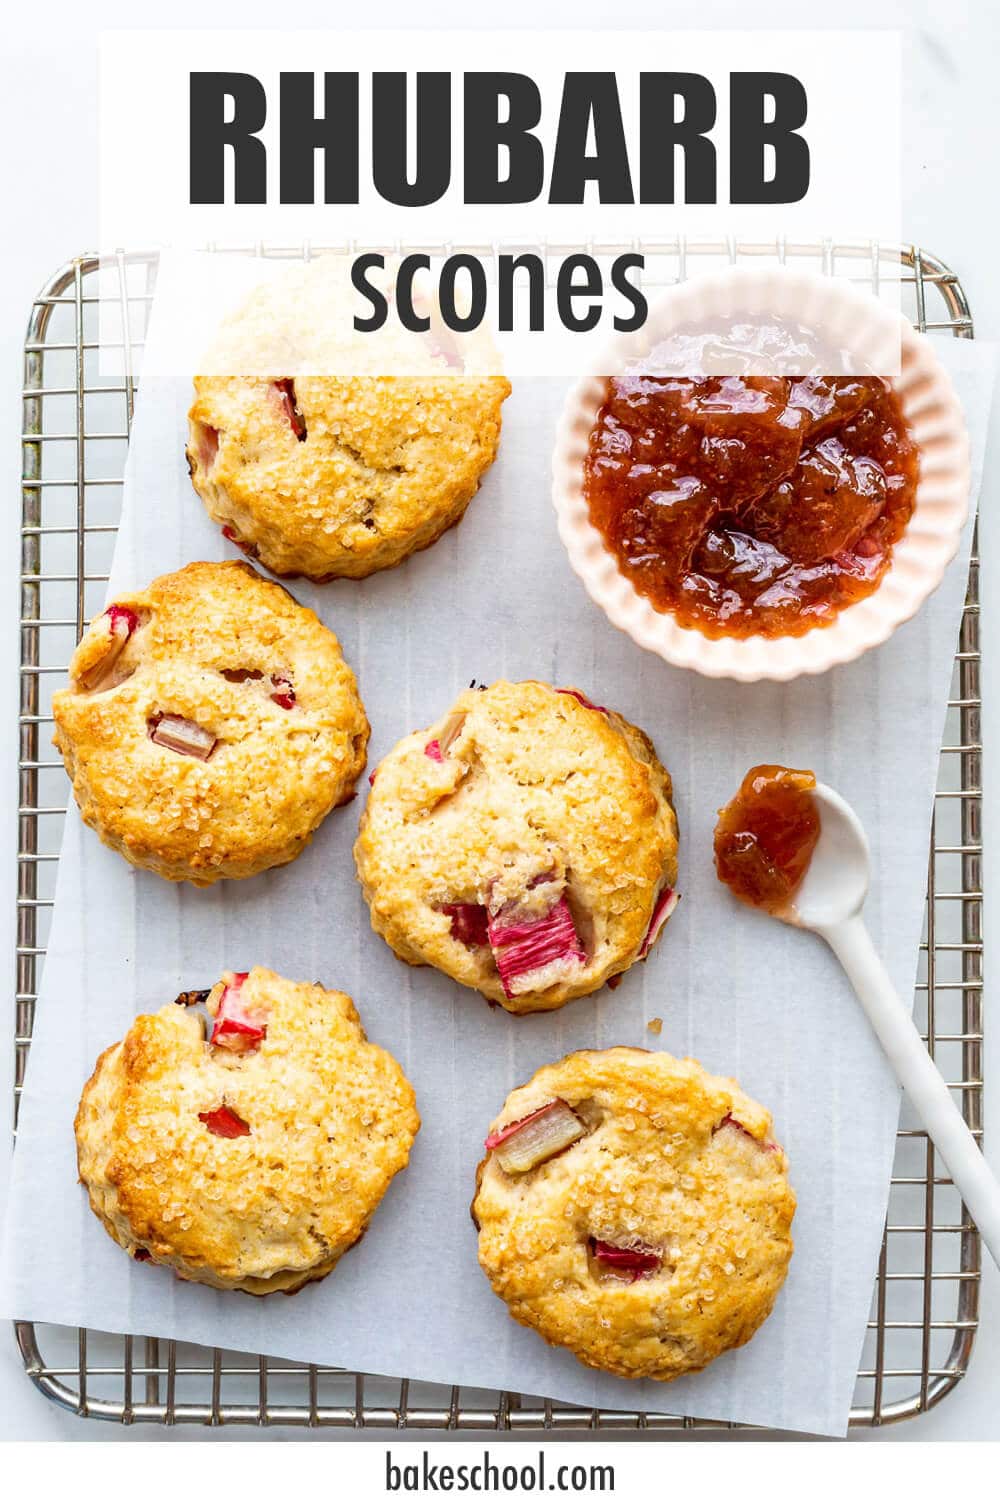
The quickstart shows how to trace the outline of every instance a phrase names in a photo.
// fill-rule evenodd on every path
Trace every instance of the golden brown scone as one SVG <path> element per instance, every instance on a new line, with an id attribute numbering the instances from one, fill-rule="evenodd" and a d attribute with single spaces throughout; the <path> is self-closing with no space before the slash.
<path id="1" fill-rule="evenodd" d="M 320 582 L 339 577 L 359 578 L 395 565 L 414 552 L 430 545 L 462 516 L 496 454 L 501 424 L 501 407 L 511 388 L 503 376 L 300 376 L 293 381 L 233 376 L 196 377 L 187 454 L 193 485 L 228 539 L 278 575 L 303 575 Z"/>
<path id="2" fill-rule="evenodd" d="M 287 980 L 259 966 L 245 975 L 228 974 L 209 992 L 195 992 L 151 1015 L 139 1015 L 123 1040 L 103 1052 L 83 1092 L 75 1122 L 80 1180 L 88 1191 L 91 1207 L 113 1239 L 135 1258 L 170 1266 L 184 1279 L 257 1294 L 292 1290 L 328 1274 L 343 1253 L 360 1239 L 394 1175 L 405 1167 L 420 1122 L 410 1084 L 392 1056 L 367 1040 L 351 998 L 342 993 Z M 213 1023 L 209 1040 L 200 1013 L 182 1007 L 204 998 Z"/>
<path id="3" fill-rule="evenodd" d="M 53 694 L 54 742 L 63 756 L 84 821 L 131 862 L 168 878 L 205 886 L 221 878 L 244 878 L 296 858 L 331 809 L 349 800 L 365 763 L 369 727 L 352 673 L 332 632 L 279 585 L 263 579 L 245 563 L 200 563 L 156 579 L 147 589 L 123 595 L 93 621 L 70 662 L 70 687 Z"/>
<path id="4" fill-rule="evenodd" d="M 669 778 L 646 735 L 616 713 L 597 707 L 575 689 L 556 689 L 537 681 L 501 683 L 464 692 L 444 720 L 399 742 L 375 771 L 355 850 L 356 864 L 374 928 L 406 963 L 430 964 L 515 1013 L 553 1009 L 596 989 L 646 955 L 676 903 L 677 831 Z"/>
<path id="5" fill-rule="evenodd" d="M 621 1376 L 668 1380 L 701 1369 L 720 1354 L 747 1342 L 767 1317 L 786 1276 L 793 1247 L 790 1231 L 795 1205 L 784 1153 L 771 1136 L 771 1116 L 729 1079 L 709 1075 L 697 1062 L 619 1046 L 607 1051 L 580 1051 L 538 1070 L 529 1083 L 510 1094 L 487 1140 L 488 1154 L 479 1167 L 473 1213 L 479 1232 L 479 1262 L 514 1318 L 574 1353 L 584 1364 Z"/>

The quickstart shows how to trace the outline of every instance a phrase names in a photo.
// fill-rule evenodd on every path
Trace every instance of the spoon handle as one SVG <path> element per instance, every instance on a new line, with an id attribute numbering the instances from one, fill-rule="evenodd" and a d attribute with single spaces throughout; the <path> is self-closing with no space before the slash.
<path id="1" fill-rule="evenodd" d="M 1000 1266 L 1000 1183 L 991 1171 L 895 989 L 860 916 L 820 930 L 846 972 L 893 1069 L 946 1166 L 994 1261 Z"/>

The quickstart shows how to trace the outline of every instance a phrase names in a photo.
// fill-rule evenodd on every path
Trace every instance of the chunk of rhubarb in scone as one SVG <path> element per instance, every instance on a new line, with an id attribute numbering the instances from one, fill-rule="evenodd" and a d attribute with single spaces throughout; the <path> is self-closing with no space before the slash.
<path id="1" fill-rule="evenodd" d="M 222 534 L 225 539 L 242 551 L 245 555 L 253 560 L 259 560 L 259 550 L 256 544 L 248 542 L 242 539 L 232 526 L 227 524 L 222 527 Z"/>
<path id="2" fill-rule="evenodd" d="M 509 997 L 542 990 L 571 979 L 579 965 L 587 963 L 587 956 L 577 933 L 569 905 L 556 882 L 537 882 L 524 900 L 507 901 L 495 912 L 490 910 L 488 920 L 489 940 L 505 995 Z M 551 896 L 546 897 L 546 886 L 551 886 Z"/>
<path id="3" fill-rule="evenodd" d="M 249 1124 L 224 1104 L 208 1112 L 199 1112 L 198 1118 L 213 1135 L 230 1139 L 251 1135 L 251 1129 Z"/>
<path id="4" fill-rule="evenodd" d="M 609 715 L 609 710 L 605 707 L 594 703 L 578 690 L 570 688 L 557 688 L 555 691 L 560 694 L 570 696 L 577 700 L 582 706 L 605 715 Z"/>
<path id="5" fill-rule="evenodd" d="M 112 633 L 119 639 L 123 637 L 127 640 L 139 626 L 139 617 L 134 611 L 126 606 L 111 604 L 104 613 L 108 619 Z"/>
<path id="6" fill-rule="evenodd" d="M 248 1006 L 242 995 L 242 987 L 248 976 L 246 972 L 238 973 L 228 973 L 222 977 L 224 987 L 215 1012 L 215 1022 L 210 1038 L 210 1044 L 239 1054 L 255 1050 L 266 1037 L 267 1028 L 261 1017 Z"/>
<path id="7" fill-rule="evenodd" d="M 762 1140 L 756 1136 L 730 1112 L 726 1114 L 720 1122 L 713 1129 L 713 1136 L 726 1127 L 739 1132 L 743 1138 L 752 1143 L 757 1149 L 769 1152 L 774 1152 L 780 1149 L 777 1142 L 768 1139 Z"/>
<path id="8" fill-rule="evenodd" d="M 219 451 L 219 430 L 205 423 L 195 422 L 191 451 L 195 460 L 201 469 L 207 472 L 213 467 Z"/>
<path id="9" fill-rule="evenodd" d="M 490 942 L 488 928 L 488 915 L 485 907 L 474 903 L 443 903 L 439 909 L 450 918 L 452 937 L 468 947 L 487 946 Z"/>
<path id="10" fill-rule="evenodd" d="M 587 1247 L 600 1268 L 633 1282 L 657 1272 L 662 1262 L 662 1257 L 659 1252 L 645 1245 L 618 1246 L 591 1235 Z"/>
<path id="11" fill-rule="evenodd" d="M 439 736 L 431 739 L 425 744 L 424 753 L 430 759 L 438 763 L 443 763 L 453 743 L 461 732 L 465 722 L 465 713 L 448 716 Z"/>
<path id="12" fill-rule="evenodd" d="M 99 658 L 77 678 L 78 685 L 86 691 L 92 691 L 104 685 L 111 685 L 112 672 L 127 642 L 140 625 L 139 617 L 134 611 L 126 607 L 113 604 L 107 608 L 101 618 L 101 622 L 106 624 L 106 640 Z"/>
<path id="13" fill-rule="evenodd" d="M 279 707 L 286 710 L 292 710 L 296 705 L 297 700 L 295 689 L 291 678 L 287 673 L 279 672 L 271 675 L 271 683 L 274 690 L 270 696 L 272 701 Z"/>
<path id="14" fill-rule="evenodd" d="M 176 753 L 207 761 L 211 755 L 217 742 L 216 736 L 193 721 L 177 715 L 166 714 L 149 722 L 149 737 L 155 743 Z"/>
<path id="15" fill-rule="evenodd" d="M 297 404 L 293 379 L 286 378 L 271 383 L 270 389 L 272 396 L 276 399 L 282 414 L 289 424 L 293 433 L 299 442 L 305 441 L 307 432 L 305 420 Z"/>
<path id="16" fill-rule="evenodd" d="M 587 1134 L 586 1126 L 570 1105 L 558 1098 L 522 1118 L 498 1129 L 486 1138 L 485 1148 L 493 1153 L 500 1166 L 509 1174 L 522 1174 L 559 1154 Z"/>
<path id="17" fill-rule="evenodd" d="M 639 959 L 645 958 L 678 904 L 680 894 L 668 886 L 660 894 L 656 901 L 647 931 L 638 954 Z"/>

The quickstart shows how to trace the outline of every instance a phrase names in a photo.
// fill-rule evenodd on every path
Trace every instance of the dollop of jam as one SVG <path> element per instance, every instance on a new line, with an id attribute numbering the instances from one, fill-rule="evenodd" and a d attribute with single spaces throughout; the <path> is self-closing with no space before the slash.
<path id="1" fill-rule="evenodd" d="M 627 373 L 610 380 L 590 436 L 583 486 L 592 520 L 628 581 L 658 609 L 711 637 L 790 636 L 831 623 L 840 611 L 876 590 L 913 510 L 919 468 L 918 453 L 894 389 L 881 378 L 812 375 L 799 377 Z"/>
<path id="2" fill-rule="evenodd" d="M 804 877 L 820 834 L 820 819 L 812 793 L 817 783 L 813 772 L 774 765 L 759 765 L 748 771 L 735 797 L 720 811 L 714 837 L 715 866 L 718 877 L 743 903 L 774 913 L 788 906 Z"/>

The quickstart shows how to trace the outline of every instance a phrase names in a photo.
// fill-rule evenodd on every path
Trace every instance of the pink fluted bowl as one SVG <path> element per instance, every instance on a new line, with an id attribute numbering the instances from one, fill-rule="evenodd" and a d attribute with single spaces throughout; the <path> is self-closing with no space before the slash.
<path id="1" fill-rule="evenodd" d="M 845 281 L 791 270 L 741 267 L 697 278 L 671 289 L 650 311 L 645 327 L 636 334 L 620 336 L 597 364 L 600 374 L 585 375 L 569 391 L 558 428 L 553 458 L 553 496 L 561 539 L 586 590 L 611 621 L 641 646 L 671 663 L 706 675 L 743 681 L 788 680 L 852 661 L 887 640 L 896 628 L 913 616 L 938 585 L 956 553 L 969 510 L 970 479 L 968 438 L 964 417 L 949 376 L 929 343 L 897 312 Z M 624 577 L 591 521 L 583 489 L 584 466 L 591 430 L 605 396 L 607 375 L 634 361 L 677 329 L 695 327 L 719 318 L 740 317 L 752 322 L 754 316 L 798 322 L 836 347 L 850 349 L 866 369 L 881 373 L 899 369 L 891 378 L 921 459 L 913 513 L 875 592 L 842 610 L 830 625 L 816 627 L 799 636 L 711 638 L 658 610 Z"/>

